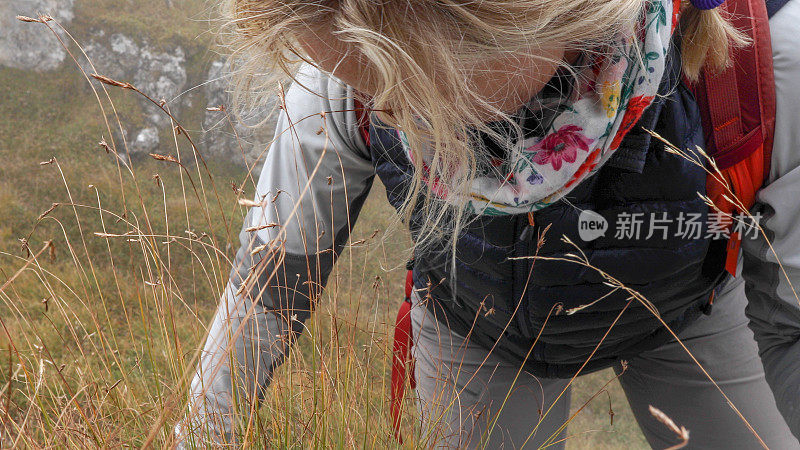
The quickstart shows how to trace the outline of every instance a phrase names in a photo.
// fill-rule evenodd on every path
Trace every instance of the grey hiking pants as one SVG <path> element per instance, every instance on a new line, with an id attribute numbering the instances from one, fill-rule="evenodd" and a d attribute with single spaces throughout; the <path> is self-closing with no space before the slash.
<path id="1" fill-rule="evenodd" d="M 563 448 L 566 433 L 558 428 L 568 420 L 570 405 L 569 380 L 537 378 L 519 370 L 518 366 L 492 355 L 441 325 L 425 307 L 416 304 L 412 311 L 418 401 L 425 429 L 432 430 L 430 442 L 442 447 L 497 448 L 533 448 L 557 442 L 548 448 Z M 647 407 L 652 404 L 691 432 L 687 448 L 704 449 L 756 449 L 762 447 L 748 428 L 678 343 L 673 342 L 628 360 L 628 367 L 619 379 L 638 423 L 651 446 L 657 449 L 667 448 L 681 441 L 674 434 L 651 416 Z M 750 423 L 769 448 L 782 450 L 800 448 L 778 410 L 772 393 L 765 380 L 762 364 L 744 313 L 746 301 L 743 282 L 740 277 L 728 281 L 718 296 L 711 316 L 703 316 L 680 334 L 680 338 Z"/>

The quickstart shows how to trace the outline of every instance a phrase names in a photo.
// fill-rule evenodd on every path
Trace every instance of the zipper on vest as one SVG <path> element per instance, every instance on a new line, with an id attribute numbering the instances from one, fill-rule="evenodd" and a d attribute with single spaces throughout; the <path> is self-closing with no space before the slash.
<path id="1" fill-rule="evenodd" d="M 531 256 L 531 247 L 530 243 L 535 229 L 535 220 L 533 212 L 529 212 L 526 220 L 522 218 L 517 219 L 517 231 L 521 226 L 522 230 L 517 232 L 519 233 L 519 241 L 516 246 L 517 248 L 515 252 L 517 257 L 524 257 L 526 258 L 514 260 L 513 280 L 514 288 L 512 291 L 514 294 L 514 300 L 519 302 L 518 315 L 516 322 L 519 326 L 521 335 L 527 338 L 532 338 L 527 285 L 532 265 L 532 261 L 527 257 Z"/>
<path id="2" fill-rule="evenodd" d="M 524 228 L 520 237 L 521 241 L 528 241 L 529 238 L 535 227 L 535 220 L 533 211 L 527 214 L 528 221 L 528 225 Z"/>

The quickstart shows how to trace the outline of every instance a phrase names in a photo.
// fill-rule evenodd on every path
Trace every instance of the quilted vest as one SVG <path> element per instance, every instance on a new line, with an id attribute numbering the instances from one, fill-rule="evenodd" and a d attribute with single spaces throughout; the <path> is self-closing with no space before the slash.
<path id="1" fill-rule="evenodd" d="M 704 147 L 702 120 L 692 93 L 681 81 L 678 50 L 671 51 L 670 64 L 657 97 L 609 161 L 562 200 L 534 213 L 532 224 L 527 215 L 476 217 L 459 233 L 454 264 L 452 249 L 446 239 L 414 252 L 413 279 L 424 305 L 453 331 L 513 362 L 524 364 L 526 370 L 540 377 L 569 377 L 582 367 L 583 374 L 601 369 L 668 342 L 672 337 L 657 318 L 629 291 L 612 287 L 606 276 L 613 277 L 656 307 L 662 320 L 678 333 L 707 309 L 709 297 L 724 278 L 724 242 L 712 239 L 706 229 L 708 208 L 698 194 L 705 194 L 706 171 L 684 158 L 666 151 L 663 144 L 644 130 L 653 130 L 682 149 Z M 413 171 L 395 130 L 382 126 L 374 116 L 369 129 L 370 150 L 376 172 L 385 186 L 389 202 L 398 209 L 405 199 Z M 605 235 L 585 242 L 580 236 L 580 213 L 589 210 L 603 217 L 609 225 Z M 682 237 L 680 228 L 691 215 L 703 226 L 699 236 Z M 595 269 L 565 260 L 582 252 Z M 623 222 L 631 218 L 641 228 L 638 237 Z M 418 210 L 411 216 L 412 237 L 422 212 Z M 565 243 L 561 236 L 567 236 L 578 248 Z M 538 237 L 547 228 L 541 247 Z M 547 259 L 524 258 L 536 255 Z"/>

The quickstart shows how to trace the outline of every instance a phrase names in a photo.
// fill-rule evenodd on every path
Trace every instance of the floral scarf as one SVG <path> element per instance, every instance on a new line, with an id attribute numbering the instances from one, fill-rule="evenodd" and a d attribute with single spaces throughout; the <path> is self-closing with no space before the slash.
<path id="1" fill-rule="evenodd" d="M 562 198 L 583 180 L 595 173 L 619 147 L 625 135 L 639 120 L 643 112 L 653 101 L 665 71 L 665 58 L 678 17 L 680 0 L 648 0 L 645 5 L 643 17 L 634 35 L 618 35 L 610 51 L 595 54 L 576 74 L 581 81 L 568 99 L 567 103 L 547 126 L 544 134 L 526 138 L 512 148 L 504 165 L 511 168 L 507 176 L 477 176 L 473 181 L 470 194 L 466 199 L 449 194 L 449 190 L 438 180 L 430 181 L 424 172 L 423 177 L 435 195 L 453 204 L 466 204 L 466 211 L 474 214 L 491 216 L 526 213 L 544 208 Z M 407 154 L 411 158 L 410 149 L 403 133 L 398 132 Z M 428 167 L 423 160 L 423 170 Z"/>

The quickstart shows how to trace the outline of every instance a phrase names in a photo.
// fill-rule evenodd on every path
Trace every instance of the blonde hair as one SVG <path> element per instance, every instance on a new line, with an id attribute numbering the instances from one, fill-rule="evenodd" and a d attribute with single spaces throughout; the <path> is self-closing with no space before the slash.
<path id="1" fill-rule="evenodd" d="M 707 67 L 712 70 L 722 70 L 730 64 L 730 53 L 733 48 L 744 47 L 750 43 L 749 39 L 729 22 L 723 10 L 719 8 L 710 10 L 700 10 L 693 7 L 689 1 L 684 1 L 682 8 L 681 24 L 682 42 L 682 69 L 687 78 L 693 81 L 697 80 L 703 68 Z"/>
<path id="2" fill-rule="evenodd" d="M 535 56 L 536 50 L 558 42 L 569 50 L 590 52 L 610 42 L 617 33 L 632 31 L 647 0 L 492 0 L 470 1 L 439 0 L 223 0 L 222 8 L 229 27 L 225 35 L 235 69 L 237 98 L 245 105 L 257 104 L 273 93 L 275 84 L 293 76 L 299 64 L 309 60 L 297 37 L 313 26 L 326 25 L 339 40 L 349 43 L 367 67 L 366 79 L 377 93 L 365 100 L 386 125 L 405 131 L 415 162 L 423 161 L 423 148 L 428 150 L 429 177 L 445 179 L 450 195 L 465 198 L 474 179 L 482 146 L 472 145 L 476 130 L 503 144 L 513 139 L 490 130 L 481 119 L 487 111 L 511 124 L 512 134 L 518 136 L 521 130 L 509 116 L 479 96 L 469 82 L 472 64 L 479 59 L 513 55 Z M 719 69 L 728 63 L 729 46 L 745 44 L 745 38 L 733 28 L 719 10 L 699 11 L 687 1 L 683 2 L 682 41 L 684 73 L 695 80 L 705 63 Z M 466 222 L 464 207 L 449 205 L 434 195 L 419 195 L 426 190 L 421 171 L 416 169 L 402 214 L 408 220 L 414 208 L 423 206 L 425 220 L 416 237 L 417 245 L 447 234 L 455 246 L 455 237 Z"/>

